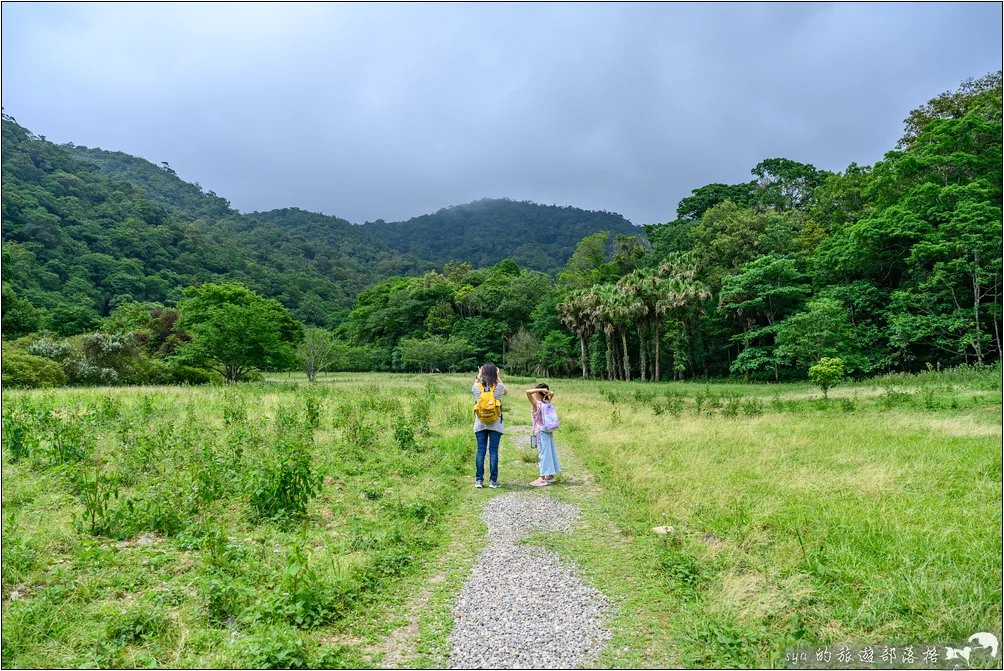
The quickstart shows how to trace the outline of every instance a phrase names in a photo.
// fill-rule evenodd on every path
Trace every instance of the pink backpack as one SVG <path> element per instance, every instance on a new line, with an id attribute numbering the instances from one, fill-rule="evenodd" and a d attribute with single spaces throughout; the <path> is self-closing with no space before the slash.
<path id="1" fill-rule="evenodd" d="M 541 430 L 549 433 L 554 431 L 560 426 L 560 422 L 557 416 L 556 411 L 553 405 L 546 401 L 541 401 L 539 405 L 542 422 Z"/>

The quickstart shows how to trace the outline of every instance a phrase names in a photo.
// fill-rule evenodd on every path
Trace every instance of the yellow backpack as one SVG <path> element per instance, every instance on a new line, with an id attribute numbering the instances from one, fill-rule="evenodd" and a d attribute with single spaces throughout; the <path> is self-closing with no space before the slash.
<path id="1" fill-rule="evenodd" d="M 481 393 L 475 405 L 474 411 L 477 418 L 484 423 L 488 424 L 497 421 L 501 416 L 501 401 L 494 396 L 494 386 L 490 389 L 486 391 L 482 383 L 478 383 Z"/>

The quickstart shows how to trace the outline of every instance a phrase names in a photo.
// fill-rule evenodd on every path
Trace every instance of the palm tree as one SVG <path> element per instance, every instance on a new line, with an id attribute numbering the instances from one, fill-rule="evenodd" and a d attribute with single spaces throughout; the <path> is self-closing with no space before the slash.
<path id="1" fill-rule="evenodd" d="M 711 299 L 711 291 L 697 279 L 698 271 L 696 261 L 691 253 L 674 253 L 659 267 L 659 273 L 664 279 L 659 288 L 659 297 L 656 307 L 655 332 L 656 342 L 656 380 L 660 377 L 660 365 L 659 314 L 675 313 L 678 320 L 682 322 L 685 318 L 685 313 L 687 309 Z"/>
<path id="2" fill-rule="evenodd" d="M 619 377 L 615 361 L 617 327 L 619 319 L 617 312 L 617 302 L 620 295 L 615 285 L 611 284 L 595 285 L 591 290 L 594 300 L 594 316 L 596 324 L 603 330 L 605 336 L 607 348 L 606 354 L 607 376 L 610 381 Z"/>
<path id="3" fill-rule="evenodd" d="M 627 333 L 630 327 L 634 322 L 638 313 L 638 307 L 632 296 L 618 289 L 612 304 L 612 315 L 615 320 L 616 331 L 620 334 L 622 349 L 623 379 L 628 382 L 631 380 L 630 361 L 627 343 Z"/>
<path id="4" fill-rule="evenodd" d="M 587 357 L 588 343 L 589 338 L 595 330 L 594 308 L 596 301 L 595 297 L 588 292 L 581 290 L 574 290 L 563 303 L 558 304 L 556 308 L 561 316 L 562 322 L 576 333 L 580 339 L 581 351 L 581 363 L 583 379 L 588 379 Z"/>
<path id="5" fill-rule="evenodd" d="M 636 321 L 640 344 L 639 350 L 641 379 L 645 382 L 649 375 L 649 361 L 648 350 L 650 346 L 650 337 L 657 315 L 657 308 L 660 297 L 659 286 L 662 281 L 660 277 L 651 271 L 638 269 L 618 280 L 621 291 L 633 299 L 633 310 L 638 321 Z"/>

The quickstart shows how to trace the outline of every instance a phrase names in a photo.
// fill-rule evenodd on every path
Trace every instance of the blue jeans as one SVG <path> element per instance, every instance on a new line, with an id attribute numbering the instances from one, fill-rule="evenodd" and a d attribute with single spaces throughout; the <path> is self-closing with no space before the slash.
<path id="1" fill-rule="evenodd" d="M 483 430 L 475 433 L 478 445 L 476 460 L 476 481 L 483 481 L 484 475 L 484 463 L 486 448 L 489 454 L 490 470 L 490 477 L 492 482 L 497 482 L 498 478 L 498 452 L 501 436 L 500 432 L 487 430 Z"/>

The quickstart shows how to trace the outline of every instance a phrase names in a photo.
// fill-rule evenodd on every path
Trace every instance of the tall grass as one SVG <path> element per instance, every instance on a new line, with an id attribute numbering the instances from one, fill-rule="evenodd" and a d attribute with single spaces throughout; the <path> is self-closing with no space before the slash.
<path id="1" fill-rule="evenodd" d="M 465 396 L 460 388 L 435 389 L 439 402 L 431 405 L 425 379 L 365 377 L 355 384 L 258 383 L 229 388 L 86 389 L 4 394 L 3 621 L 4 666 L 145 666 L 366 665 L 356 649 L 319 646 L 314 641 L 337 632 L 392 597 L 394 584 L 436 553 L 455 495 L 455 482 L 467 464 L 474 441 L 453 424 L 452 407 Z"/>
<path id="2" fill-rule="evenodd" d="M 768 666 L 784 663 L 783 648 L 798 641 L 816 644 L 913 644 L 963 641 L 975 631 L 1001 631 L 1001 399 L 998 368 L 996 383 L 991 370 L 959 370 L 880 378 L 871 394 L 852 384 L 841 398 L 825 401 L 800 385 L 772 386 L 770 403 L 756 387 L 680 384 L 653 385 L 685 399 L 684 413 L 655 412 L 644 396 L 637 398 L 609 383 L 595 390 L 582 383 L 556 385 L 564 394 L 565 444 L 573 444 L 613 500 L 614 521 L 633 543 L 651 548 L 641 572 L 663 576 L 659 595 L 667 636 L 683 666 Z M 672 535 L 653 534 L 652 527 L 673 527 Z M 615 430 L 608 422 L 614 407 L 620 418 Z"/>

